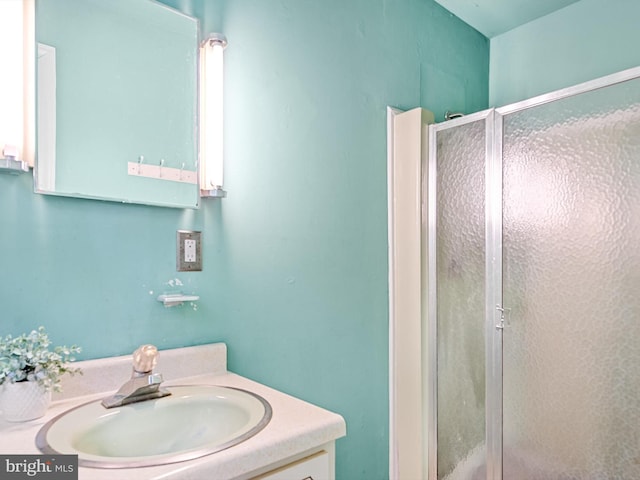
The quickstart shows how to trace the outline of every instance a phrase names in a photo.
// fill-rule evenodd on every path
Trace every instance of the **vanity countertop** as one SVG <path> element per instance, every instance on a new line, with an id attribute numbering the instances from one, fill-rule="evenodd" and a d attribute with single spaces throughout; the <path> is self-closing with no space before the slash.
<path id="1" fill-rule="evenodd" d="M 161 352 L 161 361 L 154 371 L 163 372 L 162 365 L 167 365 L 165 386 L 206 384 L 241 388 L 255 393 L 265 398 L 271 405 L 274 415 L 268 425 L 253 437 L 233 447 L 198 459 L 167 465 L 129 469 L 101 469 L 80 467 L 78 478 L 82 480 L 125 480 L 165 479 L 198 480 L 205 478 L 214 478 L 218 480 L 238 478 L 285 459 L 301 455 L 319 446 L 330 443 L 346 434 L 346 424 L 341 416 L 248 379 L 226 371 L 226 348 L 223 343 L 209 346 L 191 347 Z M 52 418 L 77 405 L 108 396 L 117 388 L 112 385 L 123 371 L 130 373 L 130 357 L 116 357 L 112 359 L 104 359 L 77 363 L 83 370 L 88 378 L 83 382 L 83 376 L 75 376 L 64 389 L 70 392 L 54 401 L 45 416 L 37 420 L 23 423 L 11 423 L 0 419 L 0 454 L 41 454 L 35 444 L 35 437 L 40 428 Z M 172 358 L 191 366 L 197 364 L 199 369 L 211 372 L 184 377 L 179 377 L 180 367 Z M 200 356 L 198 361 L 189 360 L 190 352 Z M 111 383 L 96 394 L 101 384 Z M 84 395 L 75 395 L 82 392 L 92 392 Z M 126 376 L 120 376 L 120 380 L 127 380 Z M 174 368 L 167 367 L 173 363 Z"/>

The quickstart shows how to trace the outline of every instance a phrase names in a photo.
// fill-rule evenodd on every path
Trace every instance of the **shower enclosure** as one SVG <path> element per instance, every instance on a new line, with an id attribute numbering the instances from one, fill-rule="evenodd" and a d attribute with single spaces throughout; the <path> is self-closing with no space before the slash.
<path id="1" fill-rule="evenodd" d="M 428 272 L 429 384 L 428 461 L 429 479 L 581 480 L 586 479 L 640 479 L 640 77 L 638 68 L 513 105 L 430 126 L 428 186 Z"/>

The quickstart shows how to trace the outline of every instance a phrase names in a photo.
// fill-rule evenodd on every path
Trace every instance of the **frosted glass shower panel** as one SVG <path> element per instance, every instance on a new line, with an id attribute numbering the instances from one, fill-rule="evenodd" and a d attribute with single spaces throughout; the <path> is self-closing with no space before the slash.
<path id="1" fill-rule="evenodd" d="M 640 479 L 640 225 L 640 80 L 633 80 L 507 115 L 504 120 L 503 156 L 504 212 L 504 305 L 512 309 L 510 325 L 503 333 L 503 438 L 504 478 L 559 480 L 609 478 Z"/>
<path id="2" fill-rule="evenodd" d="M 485 222 L 484 212 L 485 120 L 480 120 L 458 127 L 437 131 L 437 200 L 436 223 L 437 315 L 437 430 L 438 479 L 468 479 L 468 467 L 485 456 L 485 338 L 484 334 Z"/>

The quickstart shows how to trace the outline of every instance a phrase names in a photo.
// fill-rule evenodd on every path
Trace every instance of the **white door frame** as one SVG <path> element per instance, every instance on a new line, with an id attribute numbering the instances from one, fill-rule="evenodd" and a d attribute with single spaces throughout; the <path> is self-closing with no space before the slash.
<path id="1" fill-rule="evenodd" d="M 417 479 L 426 478 L 427 466 L 426 423 L 424 419 L 427 383 L 423 368 L 426 357 L 426 333 L 423 327 L 423 311 L 426 312 L 425 293 L 426 266 L 421 259 L 427 258 L 422 249 L 426 212 L 423 207 L 423 177 L 426 173 L 428 160 L 428 125 L 435 122 L 433 112 L 418 108 L 405 112 L 389 107 L 387 111 L 388 222 L 389 301 L 389 475 L 391 480 Z"/>

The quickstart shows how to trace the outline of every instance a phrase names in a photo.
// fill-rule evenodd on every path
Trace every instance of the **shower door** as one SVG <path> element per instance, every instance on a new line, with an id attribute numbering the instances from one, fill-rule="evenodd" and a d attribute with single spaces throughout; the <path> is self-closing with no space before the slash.
<path id="1" fill-rule="evenodd" d="M 640 78 L 640 69 L 636 69 L 515 105 L 432 126 L 429 180 L 429 314 L 432 414 L 429 427 L 429 480 L 502 480 L 632 480 L 640 478 Z"/>
<path id="2" fill-rule="evenodd" d="M 634 79 L 532 107 L 504 112 L 503 129 L 503 304 L 510 308 L 510 324 L 503 331 L 503 470 L 505 479 L 534 480 L 577 479 L 640 479 L 640 79 Z"/>
<path id="3" fill-rule="evenodd" d="M 487 134 L 487 117 L 481 114 L 479 119 L 465 119 L 458 128 L 442 130 L 430 140 L 430 144 L 438 143 L 438 156 L 431 158 L 429 195 L 430 217 L 430 267 L 430 292 L 429 305 L 433 322 L 432 329 L 437 331 L 437 335 L 430 335 L 431 364 L 436 366 L 437 389 L 433 388 L 430 403 L 438 408 L 432 410 L 428 445 L 438 445 L 437 458 L 432 448 L 429 462 L 431 478 L 445 479 L 461 462 L 470 457 L 484 458 L 486 454 L 485 355 L 484 309 L 485 261 L 485 165 Z"/>

